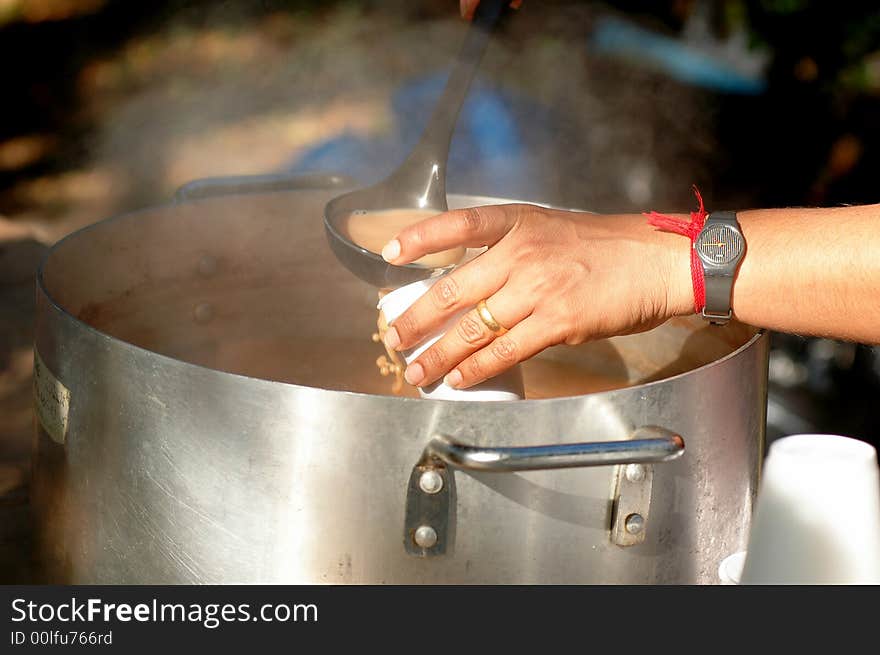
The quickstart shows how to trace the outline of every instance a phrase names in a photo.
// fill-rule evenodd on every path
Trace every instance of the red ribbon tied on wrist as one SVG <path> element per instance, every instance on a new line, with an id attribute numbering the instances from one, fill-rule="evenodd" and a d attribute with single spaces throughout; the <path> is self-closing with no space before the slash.
<path id="1" fill-rule="evenodd" d="M 661 230 L 687 236 L 691 242 L 691 271 L 694 294 L 694 305 L 696 314 L 702 312 L 705 305 L 705 286 L 702 265 L 692 244 L 703 228 L 707 214 L 702 197 L 697 187 L 693 184 L 693 189 L 699 205 L 698 210 L 690 213 L 691 218 L 690 222 L 653 211 L 645 214 L 649 219 L 649 224 Z"/>

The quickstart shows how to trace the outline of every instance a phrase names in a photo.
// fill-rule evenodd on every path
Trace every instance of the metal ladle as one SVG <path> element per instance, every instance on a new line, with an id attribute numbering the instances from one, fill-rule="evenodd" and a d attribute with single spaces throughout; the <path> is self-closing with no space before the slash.
<path id="1" fill-rule="evenodd" d="M 450 144 L 459 112 L 494 28 L 510 0 L 482 0 L 479 4 L 443 93 L 419 141 L 407 158 L 392 174 L 380 183 L 336 197 L 326 205 L 324 213 L 325 232 L 331 248 L 338 260 L 356 276 L 376 287 L 394 288 L 439 274 L 453 266 L 435 268 L 414 264 L 399 266 L 388 264 L 380 255 L 355 244 L 345 235 L 344 222 L 353 212 L 407 208 L 436 210 L 437 214 L 447 211 L 446 188 L 446 170 Z"/>

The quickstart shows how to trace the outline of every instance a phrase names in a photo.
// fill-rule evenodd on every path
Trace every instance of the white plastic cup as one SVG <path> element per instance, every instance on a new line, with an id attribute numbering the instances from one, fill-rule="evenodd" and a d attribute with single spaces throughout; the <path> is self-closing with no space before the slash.
<path id="1" fill-rule="evenodd" d="M 518 364 L 499 375 L 466 389 L 455 389 L 445 384 L 442 379 L 430 385 L 418 388 L 422 398 L 451 400 L 490 401 L 520 400 L 525 397 L 521 369 Z M 384 315 L 389 326 L 435 283 L 440 277 L 415 282 L 388 293 L 379 301 L 378 308 Z M 455 314 L 443 327 L 439 332 L 425 339 L 412 349 L 401 352 L 407 365 L 443 336 L 468 310 Z"/>
<path id="2" fill-rule="evenodd" d="M 781 438 L 772 443 L 766 459 L 740 584 L 880 584 L 880 478 L 876 450 L 868 443 L 847 437 L 823 434 L 802 434 Z"/>

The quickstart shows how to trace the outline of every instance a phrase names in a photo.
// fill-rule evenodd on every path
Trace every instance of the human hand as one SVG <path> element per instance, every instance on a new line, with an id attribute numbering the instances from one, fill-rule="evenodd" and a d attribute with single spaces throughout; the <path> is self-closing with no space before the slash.
<path id="1" fill-rule="evenodd" d="M 476 9 L 479 4 L 480 0 L 460 0 L 460 10 L 462 17 L 468 20 L 472 19 Z M 511 0 L 510 7 L 516 9 L 522 5 L 522 0 Z"/>
<path id="2" fill-rule="evenodd" d="M 492 333 L 474 308 L 464 315 L 455 326 L 407 367 L 406 380 L 417 387 L 427 385 L 444 376 L 448 386 L 466 388 L 492 377 L 551 346 L 565 343 L 572 345 L 597 338 L 643 331 L 656 326 L 674 315 L 694 312 L 687 238 L 653 229 L 642 215 L 607 216 L 548 209 L 525 203 L 449 211 L 407 227 L 382 249 L 385 260 L 402 266 L 430 253 L 458 246 L 490 248 L 435 283 L 429 291 L 396 320 L 385 336 L 385 344 L 392 350 L 408 350 L 430 334 L 435 333 L 455 314 L 484 300 L 491 314 L 507 333 Z"/>

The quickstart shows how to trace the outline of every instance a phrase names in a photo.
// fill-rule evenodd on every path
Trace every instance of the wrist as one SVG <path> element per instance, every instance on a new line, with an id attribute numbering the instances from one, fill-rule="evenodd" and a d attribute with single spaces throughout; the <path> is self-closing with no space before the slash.
<path id="1" fill-rule="evenodd" d="M 656 234 L 663 239 L 666 264 L 666 294 L 667 309 L 669 316 L 685 316 L 694 314 L 694 285 L 692 276 L 691 259 L 692 242 L 678 235 L 666 232 L 657 231 Z M 671 214 L 675 217 L 685 221 L 689 220 L 687 214 Z"/>
<path id="2" fill-rule="evenodd" d="M 703 231 L 708 214 L 705 209 L 702 197 L 698 189 L 694 185 L 693 189 L 699 205 L 698 210 L 690 213 L 689 219 L 681 215 L 668 215 L 653 211 L 644 214 L 648 217 L 648 223 L 663 232 L 687 237 L 687 246 L 693 303 L 693 312 L 705 314 L 706 294 L 704 264 L 695 247 L 695 242 Z M 679 270 L 676 257 L 670 270 L 668 303 L 672 306 L 671 315 L 681 315 L 693 313 L 679 304 L 682 299 L 680 295 L 680 277 L 676 274 Z M 713 280 L 714 288 L 718 286 L 718 282 Z"/>

